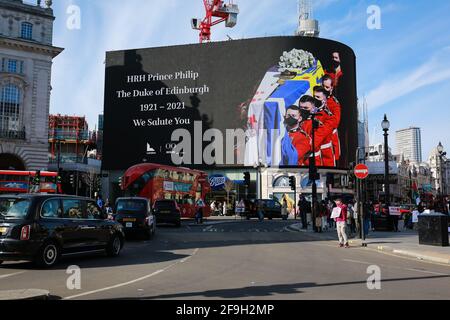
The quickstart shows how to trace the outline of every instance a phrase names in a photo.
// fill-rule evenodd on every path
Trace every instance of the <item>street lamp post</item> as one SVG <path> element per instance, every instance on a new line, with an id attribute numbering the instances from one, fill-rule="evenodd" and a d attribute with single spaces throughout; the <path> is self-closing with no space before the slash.
<path id="1" fill-rule="evenodd" d="M 382 123 L 382 128 L 384 132 L 384 146 L 385 152 L 384 150 L 385 156 L 385 203 L 387 208 L 389 208 L 390 204 L 390 196 L 389 175 L 389 155 L 388 138 L 389 134 L 388 133 L 390 127 L 390 123 L 388 120 L 386 114 Z"/>
<path id="2" fill-rule="evenodd" d="M 257 171 L 257 186 L 256 184 L 257 190 L 257 199 L 262 199 L 262 168 L 266 168 L 269 166 L 263 162 L 260 158 L 257 164 L 255 162 L 254 167 Z"/>
<path id="3" fill-rule="evenodd" d="M 447 155 L 447 154 L 448 153 L 444 152 L 444 148 L 441 142 L 439 142 L 439 144 L 437 148 L 439 159 L 439 185 L 439 191 L 440 189 L 439 195 L 441 199 L 441 202 L 443 206 L 444 212 L 445 210 L 444 196 L 443 183 L 443 178 L 444 174 L 443 167 L 443 157 Z"/>
<path id="4" fill-rule="evenodd" d="M 318 174 L 318 173 L 315 156 L 315 131 L 318 127 L 318 124 L 315 118 L 315 114 L 312 114 L 312 157 L 310 161 L 309 176 L 311 182 L 312 180 L 312 207 L 311 205 L 312 221 L 313 228 L 315 231 L 316 226 L 315 225 L 315 218 L 317 215 L 317 186 L 316 182 Z"/>

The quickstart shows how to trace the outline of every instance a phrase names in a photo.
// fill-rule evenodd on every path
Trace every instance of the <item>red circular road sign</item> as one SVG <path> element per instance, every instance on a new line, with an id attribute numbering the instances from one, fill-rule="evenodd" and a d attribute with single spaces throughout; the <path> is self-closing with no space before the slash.
<path id="1" fill-rule="evenodd" d="M 359 164 L 355 167 L 354 171 L 355 175 L 358 179 L 365 179 L 367 178 L 369 174 L 369 170 L 367 166 L 364 164 Z"/>

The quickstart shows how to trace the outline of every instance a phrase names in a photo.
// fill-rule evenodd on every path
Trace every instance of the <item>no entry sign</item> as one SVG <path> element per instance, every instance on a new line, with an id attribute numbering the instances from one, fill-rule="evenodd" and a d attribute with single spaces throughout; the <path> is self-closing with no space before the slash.
<path id="1" fill-rule="evenodd" d="M 365 179 L 367 178 L 369 174 L 369 170 L 367 166 L 364 164 L 359 164 L 355 167 L 354 171 L 355 175 L 358 179 Z"/>

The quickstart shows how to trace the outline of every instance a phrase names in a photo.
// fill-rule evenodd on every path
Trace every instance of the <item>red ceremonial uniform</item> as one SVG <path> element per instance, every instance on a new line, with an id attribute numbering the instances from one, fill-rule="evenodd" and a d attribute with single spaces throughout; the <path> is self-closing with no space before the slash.
<path id="1" fill-rule="evenodd" d="M 333 81 L 333 85 L 337 90 L 337 86 L 338 88 L 340 78 L 344 75 L 340 66 L 333 72 L 325 71 L 325 73 L 331 77 Z"/>
<path id="2" fill-rule="evenodd" d="M 319 127 L 315 130 L 314 143 L 315 150 L 314 151 L 316 159 L 316 166 L 328 166 L 335 167 L 335 161 L 331 137 L 332 136 L 334 120 L 330 114 L 323 110 L 319 112 L 315 115 L 315 119 L 319 122 Z M 306 132 L 312 137 L 312 120 L 308 119 L 302 123 L 302 129 Z"/>
<path id="3" fill-rule="evenodd" d="M 339 136 L 338 129 L 340 124 L 341 118 L 341 106 L 337 99 L 333 96 L 329 98 L 328 97 L 327 103 L 328 107 L 333 114 L 333 115 L 335 119 L 335 126 L 332 135 L 332 141 L 334 153 L 335 158 L 336 162 L 339 161 L 341 153 L 341 149 Z"/>
<path id="4" fill-rule="evenodd" d="M 306 156 L 310 151 L 311 149 L 311 139 L 309 135 L 303 130 L 300 128 L 296 130 L 294 130 L 289 132 L 289 137 L 290 137 L 292 141 L 292 145 L 296 148 L 298 155 L 298 164 L 299 166 L 303 166 L 307 165 L 306 162 L 307 161 Z"/>

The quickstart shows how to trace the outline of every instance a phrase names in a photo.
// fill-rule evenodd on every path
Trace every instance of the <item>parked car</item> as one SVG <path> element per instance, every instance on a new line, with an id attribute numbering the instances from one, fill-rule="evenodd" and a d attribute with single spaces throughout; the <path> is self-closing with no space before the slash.
<path id="1" fill-rule="evenodd" d="M 264 218 L 271 220 L 274 218 L 282 218 L 282 207 L 280 203 L 276 200 L 271 199 L 267 200 L 259 199 L 261 200 L 256 200 L 251 203 L 253 204 L 248 204 L 248 208 L 245 212 L 247 220 L 254 218 L 258 218 L 257 209 L 259 203 L 262 207 Z M 246 206 L 247 208 L 247 203 Z"/>
<path id="2" fill-rule="evenodd" d="M 173 224 L 177 227 L 181 227 L 181 211 L 176 201 L 174 200 L 156 200 L 153 208 L 157 223 L 166 223 Z"/>
<path id="3" fill-rule="evenodd" d="M 125 197 L 116 199 L 114 214 L 114 220 L 122 224 L 124 228 L 125 234 L 140 234 L 146 239 L 151 239 L 156 233 L 156 220 L 152 212 L 150 202 L 147 198 L 133 197 Z"/>
<path id="4" fill-rule="evenodd" d="M 107 219 L 106 215 L 99 208 L 94 200 L 80 197 L 59 195 L 25 194 L 21 195 L 0 195 L 0 264 L 4 261 L 19 261 L 23 260 L 32 261 L 39 267 L 49 268 L 55 265 L 60 257 L 67 255 L 105 251 L 108 256 L 118 256 L 124 244 L 124 234 L 122 226 L 118 223 Z"/>

